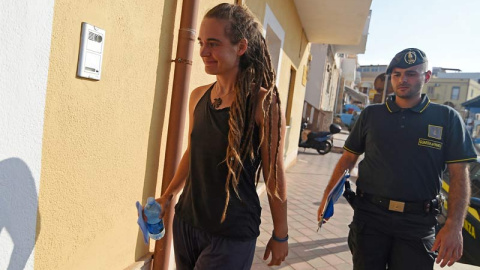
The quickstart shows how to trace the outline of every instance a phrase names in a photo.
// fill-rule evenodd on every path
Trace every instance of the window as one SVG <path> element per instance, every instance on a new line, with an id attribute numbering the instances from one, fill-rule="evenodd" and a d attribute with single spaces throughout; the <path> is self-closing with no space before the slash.
<path id="1" fill-rule="evenodd" d="M 378 72 L 378 68 L 376 67 L 374 67 L 374 69 L 373 67 L 371 71 L 374 72 Z"/>
<path id="2" fill-rule="evenodd" d="M 458 100 L 459 98 L 460 87 L 454 86 L 456 87 L 452 87 L 451 98 L 451 100 Z"/>
<path id="3" fill-rule="evenodd" d="M 434 87 L 433 86 L 429 86 L 427 92 L 428 95 L 433 95 L 434 93 Z"/>
<path id="4" fill-rule="evenodd" d="M 363 67 L 363 72 L 370 72 L 370 68 L 368 67 L 364 68 Z"/>

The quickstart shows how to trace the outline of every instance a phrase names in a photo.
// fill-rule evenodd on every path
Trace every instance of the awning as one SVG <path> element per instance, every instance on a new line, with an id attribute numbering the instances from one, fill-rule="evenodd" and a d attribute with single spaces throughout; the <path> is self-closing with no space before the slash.
<path id="1" fill-rule="evenodd" d="M 474 98 L 466 101 L 461 104 L 463 106 L 468 109 L 472 107 L 476 108 L 480 108 L 480 96 L 475 98 Z"/>
<path id="2" fill-rule="evenodd" d="M 367 95 L 360 92 L 347 86 L 344 87 L 345 91 L 345 94 L 349 95 L 351 98 L 364 104 L 368 104 L 369 100 L 369 98 Z"/>

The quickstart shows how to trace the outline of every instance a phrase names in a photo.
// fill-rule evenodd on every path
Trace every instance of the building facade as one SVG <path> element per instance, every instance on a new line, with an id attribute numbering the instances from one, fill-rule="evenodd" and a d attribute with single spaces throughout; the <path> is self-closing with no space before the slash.
<path id="1" fill-rule="evenodd" d="M 369 96 L 370 102 L 373 102 L 376 94 L 381 94 L 376 91 L 374 83 L 378 75 L 385 73 L 387 69 L 387 65 L 363 65 L 358 67 L 357 71 L 360 73 L 360 78 L 359 88 L 361 92 Z"/>
<path id="2" fill-rule="evenodd" d="M 363 95 L 356 90 L 356 81 L 357 55 L 365 52 L 366 44 L 368 36 L 368 31 L 370 23 L 371 11 L 366 9 L 364 5 L 361 10 L 365 14 L 356 20 L 356 27 L 361 26 L 361 33 L 356 41 L 348 43 L 347 41 L 339 39 L 324 39 L 322 43 L 312 43 L 311 58 L 309 77 L 306 87 L 305 101 L 303 108 L 302 121 L 308 121 L 308 128 L 314 131 L 319 131 L 328 130 L 329 125 L 334 121 L 335 114 L 342 111 L 342 107 L 345 102 L 349 102 L 350 98 L 364 102 Z M 351 35 L 340 28 L 336 34 L 348 36 Z M 332 31 L 335 29 L 335 23 L 331 23 Z M 355 3 L 349 3 L 351 8 Z"/>
<path id="3" fill-rule="evenodd" d="M 478 82 L 471 79 L 442 78 L 434 77 L 426 84 L 425 84 L 422 91 L 427 94 L 432 101 L 437 103 L 442 104 L 448 105 L 454 108 L 464 116 L 465 111 L 461 104 L 466 101 L 474 98 L 480 95 L 480 85 Z"/>
<path id="4" fill-rule="evenodd" d="M 184 41 L 196 44 L 196 30 L 207 10 L 224 1 L 210 0 L 159 1 L 147 0 L 138 3 L 130 1 L 36 1 L 21 0 L 0 4 L 0 9 L 7 14 L 6 23 L 1 25 L 0 41 L 5 50 L 0 51 L 0 112 L 5 116 L 0 118 L 0 269 L 148 269 L 155 244 L 145 245 L 137 224 L 136 200 L 144 203 L 149 196 L 158 197 L 171 179 L 165 172 L 174 170 L 176 163 L 168 157 L 170 147 L 180 154 L 186 149 L 188 120 L 186 114 L 188 93 L 177 100 L 176 69 L 181 65 L 189 72 L 185 78 L 186 88 L 191 89 L 214 81 L 216 77 L 205 75 L 198 45 L 193 47 L 191 54 L 181 55 L 176 47 Z M 286 166 L 295 163 L 309 62 L 310 44 L 338 34 L 330 32 L 331 24 L 319 22 L 313 27 L 311 20 L 316 21 L 319 9 L 346 9 L 343 5 L 322 1 L 266 0 L 254 1 L 237 1 L 248 6 L 263 26 L 277 72 L 277 84 L 289 125 L 284 156 Z M 84 79 L 76 75 L 79 56 L 82 21 L 105 30 L 101 80 Z M 371 2 L 350 0 L 348 11 L 352 17 L 365 15 L 357 10 L 368 10 Z M 339 38 L 360 40 L 362 30 L 347 26 Z M 192 27 L 181 26 L 182 15 L 190 13 Z M 173 262 L 165 257 L 166 265 L 154 269 L 168 269 Z M 179 132 L 170 132 L 174 126 L 178 127 Z M 322 16 L 333 21 L 337 18 Z"/>

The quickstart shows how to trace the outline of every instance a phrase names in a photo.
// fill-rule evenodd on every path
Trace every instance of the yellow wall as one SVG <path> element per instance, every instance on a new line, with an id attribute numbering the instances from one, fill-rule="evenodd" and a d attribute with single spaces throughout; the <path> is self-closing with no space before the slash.
<path id="1" fill-rule="evenodd" d="M 285 38 L 282 53 L 280 73 L 276 75 L 280 78 L 278 85 L 283 109 L 286 110 L 290 78 L 290 71 L 293 66 L 296 71 L 294 94 L 292 101 L 291 124 L 287 129 L 285 148 L 286 152 L 284 157 L 286 166 L 292 165 L 297 155 L 299 134 L 297 134 L 300 129 L 301 119 L 305 94 L 305 87 L 302 83 L 302 75 L 307 62 L 310 46 L 304 32 L 293 1 L 257 0 L 246 0 L 245 3 L 257 17 L 260 23 L 263 24 L 265 13 L 267 3 L 285 32 Z"/>
<path id="2" fill-rule="evenodd" d="M 48 79 L 44 129 L 41 179 L 38 210 L 41 217 L 37 222 L 37 240 L 35 248 L 35 269 L 125 269 L 154 248 L 144 245 L 136 223 L 135 201 L 145 202 L 148 196 L 159 196 L 161 187 L 174 65 L 170 61 L 175 55 L 182 1 L 160 1 L 146 0 L 139 3 L 124 1 L 95 1 L 80 0 L 75 2 L 55 2 L 50 63 Z M 286 106 L 291 66 L 296 69 L 295 94 L 292 100 L 292 130 L 299 130 L 305 87 L 300 83 L 309 48 L 293 4 L 290 0 L 286 6 L 273 1 L 267 1 L 286 32 L 282 58 L 279 88 L 284 110 Z M 94 81 L 76 77 L 82 21 L 100 27 L 106 31 L 101 81 Z M 199 55 L 199 46 L 195 45 L 190 86 L 190 91 L 194 88 L 214 81 L 215 77 L 205 74 L 203 63 Z M 197 30 L 206 11 L 222 1 L 214 0 L 201 0 L 199 6 Z M 247 1 L 262 24 L 266 2 Z M 291 162 L 296 155 L 298 137 L 297 133 L 286 142 Z M 185 149 L 187 133 L 187 118 L 183 143 Z"/>
<path id="3" fill-rule="evenodd" d="M 139 2 L 123 1 L 56 1 L 55 6 L 45 116 L 39 210 L 41 218 L 37 223 L 38 239 L 35 250 L 35 269 L 123 269 L 147 253 L 149 248 L 142 244 L 136 220 L 135 200 L 145 201 L 147 197 L 154 195 L 158 168 L 161 176 L 162 168 L 159 164 L 159 158 L 162 151 L 160 142 L 164 141 L 166 125 L 164 114 L 168 109 L 168 92 L 170 88 L 171 58 L 175 19 L 179 12 L 176 1 L 163 1 L 147 0 Z M 87 22 L 106 30 L 102 77 L 100 81 L 95 81 L 77 78 L 76 74 L 82 22 Z"/>
<path id="4" fill-rule="evenodd" d="M 460 104 L 468 100 L 476 97 L 480 95 L 480 85 L 474 81 L 469 79 L 458 79 L 436 78 L 432 78 L 423 88 L 422 93 L 428 93 L 429 98 L 436 103 L 443 104 L 446 102 L 451 102 L 455 105 L 455 109 L 460 112 L 463 112 L 464 108 Z M 452 87 L 460 87 L 459 97 L 458 100 L 452 100 L 451 97 L 452 91 Z M 429 87 L 434 87 L 434 93 L 432 94 L 428 92 Z"/>
<path id="5" fill-rule="evenodd" d="M 480 96 L 480 85 L 477 81 L 473 80 L 469 80 L 469 89 L 467 97 L 467 100 L 469 100 L 477 97 Z"/>

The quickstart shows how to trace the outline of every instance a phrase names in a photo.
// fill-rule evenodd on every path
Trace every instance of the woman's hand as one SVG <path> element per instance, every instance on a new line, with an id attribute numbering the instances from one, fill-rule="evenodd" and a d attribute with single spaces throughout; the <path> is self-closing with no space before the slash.
<path id="1" fill-rule="evenodd" d="M 271 237 L 266 247 L 266 249 L 264 255 L 264 260 L 267 260 L 271 252 L 272 258 L 268 266 L 280 265 L 285 259 L 288 255 L 288 241 L 280 242 L 277 241 L 272 238 Z"/>
<path id="2" fill-rule="evenodd" d="M 155 200 L 161 205 L 161 209 L 160 218 L 163 218 L 165 215 L 166 211 L 169 207 L 173 197 L 173 194 L 170 194 L 168 195 L 165 194 L 158 199 Z"/>

